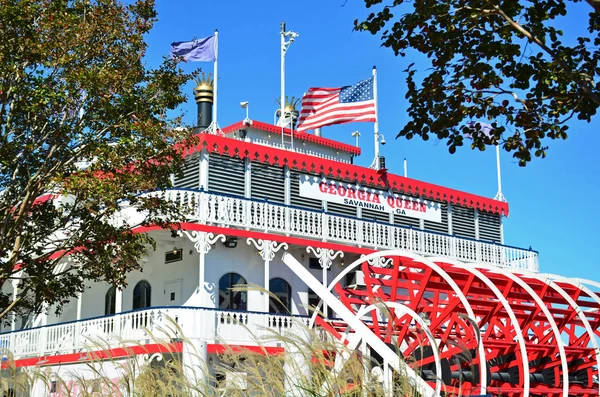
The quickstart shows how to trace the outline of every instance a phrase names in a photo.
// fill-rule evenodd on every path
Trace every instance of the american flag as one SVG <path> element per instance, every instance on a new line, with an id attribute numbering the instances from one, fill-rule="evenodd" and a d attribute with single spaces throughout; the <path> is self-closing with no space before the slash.
<path id="1" fill-rule="evenodd" d="M 376 122 L 376 112 L 374 96 L 373 76 L 371 78 L 361 81 L 351 86 L 346 86 L 339 88 L 310 88 L 307 93 L 303 96 L 302 103 L 302 107 L 297 127 L 297 131 L 302 131 L 337 124 L 359 121 L 370 122 Z"/>

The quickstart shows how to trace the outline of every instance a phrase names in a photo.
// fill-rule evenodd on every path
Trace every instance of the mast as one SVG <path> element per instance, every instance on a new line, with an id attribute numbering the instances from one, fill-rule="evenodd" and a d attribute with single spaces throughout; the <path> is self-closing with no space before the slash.
<path id="1" fill-rule="evenodd" d="M 211 133 L 216 134 L 219 128 L 218 123 L 217 114 L 218 106 L 217 108 L 218 92 L 218 30 L 215 30 L 215 34 L 214 50 L 215 54 L 214 67 L 214 75 L 213 92 L 214 96 L 213 103 L 213 127 Z"/>
<path id="2" fill-rule="evenodd" d="M 293 124 L 291 120 L 291 112 L 290 115 L 290 123 L 289 127 L 290 131 L 289 137 L 289 141 L 286 142 L 285 126 L 286 122 L 285 105 L 286 105 L 285 88 L 285 56 L 290 46 L 298 35 L 299 34 L 292 31 L 286 31 L 286 26 L 285 22 L 281 22 L 281 28 L 280 32 L 281 38 L 281 68 L 280 72 L 281 78 L 281 86 L 280 109 L 279 122 L 281 127 L 282 145 L 285 149 L 287 142 L 293 150 Z M 289 38 L 288 42 L 285 38 Z"/>
<path id="3" fill-rule="evenodd" d="M 372 167 L 376 170 L 380 169 L 379 159 L 380 160 L 379 144 L 379 140 L 380 134 L 379 136 L 378 113 L 378 100 L 377 95 L 378 97 L 377 88 L 377 71 L 376 66 L 373 66 L 372 72 L 373 78 L 373 93 L 375 108 L 374 136 L 374 163 Z"/>
<path id="4" fill-rule="evenodd" d="M 500 150 L 499 145 L 496 145 L 496 156 L 497 174 L 497 178 L 498 190 L 496 195 L 494 199 L 499 201 L 506 202 L 507 201 L 502 191 L 501 175 L 500 158 Z"/>

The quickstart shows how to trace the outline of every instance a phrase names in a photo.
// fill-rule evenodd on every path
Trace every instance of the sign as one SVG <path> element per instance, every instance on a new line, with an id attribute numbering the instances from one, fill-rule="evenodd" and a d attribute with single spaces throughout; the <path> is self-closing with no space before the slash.
<path id="1" fill-rule="evenodd" d="M 369 188 L 363 186 L 336 181 L 331 181 L 315 176 L 303 175 L 299 182 L 299 196 L 320 200 L 337 203 L 353 207 L 358 207 L 410 217 L 441 223 L 441 204 L 408 196 L 401 195 L 381 190 Z"/>

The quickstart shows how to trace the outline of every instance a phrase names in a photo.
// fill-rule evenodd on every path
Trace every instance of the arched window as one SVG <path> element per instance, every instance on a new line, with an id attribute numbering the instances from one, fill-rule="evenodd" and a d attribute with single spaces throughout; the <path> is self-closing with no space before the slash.
<path id="1" fill-rule="evenodd" d="M 284 279 L 280 278 L 272 278 L 269 283 L 269 291 L 278 298 L 276 299 L 271 296 L 269 300 L 269 313 L 291 313 L 291 292 L 292 294 L 291 286 Z"/>
<path id="2" fill-rule="evenodd" d="M 232 291 L 231 288 L 235 286 L 245 286 L 247 283 L 243 277 L 236 273 L 229 273 L 220 278 L 219 285 L 219 309 L 242 310 L 247 310 L 247 291 Z"/>
<path id="3" fill-rule="evenodd" d="M 105 298 L 105 315 L 110 315 L 115 313 L 116 289 L 113 285 L 106 293 Z"/>
<path id="4" fill-rule="evenodd" d="M 146 308 L 151 306 L 151 286 L 147 281 L 143 280 L 138 282 L 135 287 L 133 293 L 133 310 L 139 309 Z"/>

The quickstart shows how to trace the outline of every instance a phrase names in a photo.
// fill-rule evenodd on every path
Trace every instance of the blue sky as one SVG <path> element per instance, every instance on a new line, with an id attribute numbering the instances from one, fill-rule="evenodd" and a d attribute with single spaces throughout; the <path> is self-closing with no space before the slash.
<path id="1" fill-rule="evenodd" d="M 444 142 L 394 139 L 407 120 L 403 69 L 414 60 L 421 69 L 428 67 L 419 58 L 396 58 L 391 50 L 380 47 L 380 39 L 367 33 L 352 32 L 353 20 L 368 15 L 362 0 L 305 0 L 301 2 L 241 1 L 157 0 L 159 20 L 149 36 L 148 64 L 154 66 L 170 49 L 170 43 L 208 36 L 219 29 L 219 125 L 223 127 L 242 120 L 246 115 L 239 105 L 239 101 L 250 101 L 250 119 L 272 123 L 280 88 L 280 21 L 286 21 L 288 29 L 300 33 L 286 56 L 286 95 L 300 97 L 311 86 L 333 87 L 352 84 L 370 76 L 372 66 L 377 65 L 378 77 L 380 131 L 389 143 L 381 148 L 391 172 L 402 174 L 402 158 L 407 157 L 409 177 L 493 198 L 497 190 L 494 148 L 481 152 L 464 147 L 451 156 Z M 501 158 L 503 190 L 510 204 L 510 216 L 505 223 L 506 244 L 527 248 L 531 247 L 540 252 L 540 265 L 543 272 L 600 280 L 596 250 L 600 245 L 598 228 L 600 219 L 593 200 L 600 195 L 599 171 L 600 121 L 598 117 L 590 123 L 571 121 L 568 141 L 551 142 L 547 159 L 536 159 L 524 169 L 505 152 Z M 356 162 L 367 167 L 373 159 L 373 123 L 355 123 L 323 128 L 323 135 L 329 138 L 353 144 L 352 131 L 361 131 L 360 145 L 363 153 Z M 572 5 L 569 16 L 559 23 L 566 33 L 582 27 L 590 7 L 585 2 Z M 185 91 L 189 93 L 189 103 L 183 107 L 186 122 L 193 124 L 195 117 L 191 82 Z M 189 63 L 183 66 L 187 72 L 201 66 L 205 72 L 212 71 L 212 63 Z"/>

